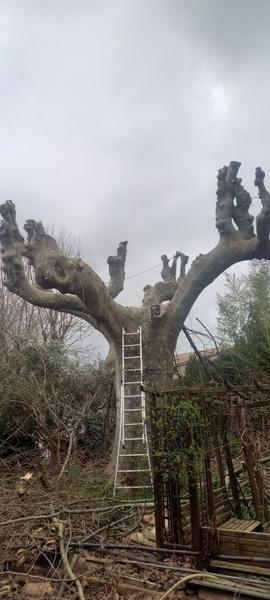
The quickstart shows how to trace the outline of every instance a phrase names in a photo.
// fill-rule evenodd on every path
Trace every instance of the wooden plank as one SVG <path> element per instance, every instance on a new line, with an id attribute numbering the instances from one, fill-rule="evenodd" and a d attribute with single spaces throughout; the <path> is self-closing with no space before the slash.
<path id="1" fill-rule="evenodd" d="M 246 520 L 240 520 L 239 525 L 239 529 L 246 532 L 252 532 L 261 525 L 260 521 L 252 520 L 254 521 Z M 241 523 L 243 524 L 241 528 Z"/>
<path id="2" fill-rule="evenodd" d="M 222 524 L 219 528 L 223 530 L 225 529 L 241 531 L 246 532 L 251 532 L 255 529 L 261 524 L 260 521 L 256 521 L 242 520 L 235 518 L 231 518 L 230 520 Z"/>
<path id="3" fill-rule="evenodd" d="M 246 539 L 246 538 L 239 537 L 239 541 L 240 545 L 245 546 L 251 546 L 254 548 L 258 547 L 258 548 L 262 547 L 267 549 L 269 552 L 268 548 L 268 544 L 263 540 L 259 541 L 259 540 Z"/>
<path id="4" fill-rule="evenodd" d="M 265 549 L 261 548 L 256 548 L 256 550 L 253 549 L 255 548 L 249 547 L 245 547 L 247 548 L 242 548 L 240 549 L 240 553 L 239 555 L 244 557 L 247 556 L 252 556 L 252 557 L 256 554 L 257 557 L 262 558 L 269 559 L 270 555 L 269 554 Z M 237 556 L 237 552 L 235 555 Z"/>
<path id="5" fill-rule="evenodd" d="M 256 521 L 252 521 L 252 525 L 251 523 L 250 526 L 247 530 L 249 532 L 251 532 L 258 528 L 261 524 L 261 523 L 262 522 L 254 520 Z M 270 540 L 270 535 L 269 538 Z"/>
<path id="6" fill-rule="evenodd" d="M 258 598 L 262 599 L 269 600 L 269 591 L 264 591 L 260 589 L 253 588 L 250 586 L 244 586 L 231 583 L 232 584 L 223 583 L 225 582 L 220 583 L 195 580 L 191 581 L 187 584 L 190 588 L 194 586 L 197 588 L 203 587 L 221 591 L 226 592 L 226 591 L 235 593 L 235 597 L 240 597 L 240 594 L 246 596 L 250 596 L 253 598 Z"/>
<path id="7" fill-rule="evenodd" d="M 237 563 L 231 563 L 223 561 L 211 560 L 210 563 L 210 567 L 214 569 L 220 570 L 241 572 L 246 573 L 251 573 L 255 575 L 261 575 L 266 577 L 270 577 L 270 569 L 268 568 L 258 566 L 249 564 Z"/>
<path id="8" fill-rule="evenodd" d="M 218 541 L 226 543 L 232 543 L 233 541 L 240 546 L 244 548 L 245 547 L 250 547 L 254 548 L 255 551 L 257 547 L 258 548 L 265 548 L 269 553 L 268 546 L 263 540 L 261 541 L 249 539 L 248 540 L 241 537 L 241 535 L 237 535 L 229 537 L 227 536 L 222 536 L 222 535 L 217 537 Z"/>
<path id="9" fill-rule="evenodd" d="M 220 526 L 219 529 L 223 530 L 226 529 L 234 529 L 234 525 L 237 520 L 238 519 L 236 519 L 232 517 L 233 518 L 231 518 Z"/>
<path id="10" fill-rule="evenodd" d="M 259 540 L 263 540 L 267 544 L 270 539 L 270 535 L 269 533 L 253 532 L 248 532 L 244 531 L 240 533 L 242 537 L 247 539 Z M 222 532 L 222 535 L 231 536 L 235 535 L 235 531 L 228 530 L 226 529 L 218 528 L 217 532 Z M 203 526 L 202 529 L 210 532 L 212 531 L 211 527 Z"/>
<path id="11" fill-rule="evenodd" d="M 251 544 L 249 545 L 237 544 L 237 540 L 227 541 L 222 539 L 218 539 L 217 543 L 220 554 L 229 554 L 231 553 L 226 551 L 229 550 L 234 554 L 238 556 L 245 556 L 249 555 L 268 558 L 270 557 L 269 550 L 264 546 L 255 546 Z"/>
<path id="12" fill-rule="evenodd" d="M 239 520 L 237 520 L 235 524 L 235 529 L 239 531 L 239 532 L 243 532 L 247 531 L 247 529 L 250 525 L 249 521 Z"/>
<path id="13" fill-rule="evenodd" d="M 217 530 L 217 535 L 218 537 L 227 538 L 236 538 L 238 534 L 237 530 L 236 530 L 232 528 L 228 529 L 220 527 L 218 527 Z M 245 532 L 240 532 L 243 533 Z"/>

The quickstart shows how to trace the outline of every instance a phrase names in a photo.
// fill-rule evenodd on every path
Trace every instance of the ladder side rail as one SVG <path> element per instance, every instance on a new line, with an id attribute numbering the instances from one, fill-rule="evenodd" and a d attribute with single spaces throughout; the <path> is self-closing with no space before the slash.
<path id="1" fill-rule="evenodd" d="M 115 498 L 117 486 L 118 471 L 119 465 L 120 452 L 122 437 L 122 429 L 121 431 L 122 426 L 123 398 L 123 391 L 122 386 L 121 384 L 120 399 L 120 407 L 119 416 L 120 420 L 119 427 L 119 432 L 118 441 L 117 452 L 115 470 L 114 482 L 113 493 L 113 498 Z"/>
<path id="2" fill-rule="evenodd" d="M 144 424 L 145 440 L 146 450 L 148 458 L 149 471 L 150 477 L 151 485 L 153 488 L 153 481 L 151 463 L 150 452 L 148 438 L 147 427 L 146 420 L 145 418 Z"/>
<path id="3" fill-rule="evenodd" d="M 149 445 L 148 438 L 147 430 L 146 415 L 145 393 L 141 388 L 142 400 L 142 410 L 143 432 L 148 459 L 149 471 L 150 475 L 151 485 L 153 485 L 152 474 L 150 455 Z M 141 367 L 141 385 L 142 387 L 144 382 L 143 377 L 143 363 L 142 342 L 142 330 L 140 325 L 140 345 Z"/>
<path id="4" fill-rule="evenodd" d="M 125 440 L 125 389 L 125 368 L 124 359 L 125 355 L 124 348 L 124 343 L 125 331 L 123 327 L 122 329 L 122 380 L 121 384 L 122 398 L 122 412 L 121 416 L 122 436 L 122 443 L 124 446 Z"/>
<path id="5" fill-rule="evenodd" d="M 146 418 L 145 409 L 145 398 L 143 390 L 142 392 L 143 378 L 143 366 L 142 347 L 142 332 L 141 325 L 139 329 L 140 349 L 140 360 L 141 376 L 140 380 L 141 386 L 141 399 L 142 413 L 143 433 L 143 438 L 145 442 L 145 422 Z"/>

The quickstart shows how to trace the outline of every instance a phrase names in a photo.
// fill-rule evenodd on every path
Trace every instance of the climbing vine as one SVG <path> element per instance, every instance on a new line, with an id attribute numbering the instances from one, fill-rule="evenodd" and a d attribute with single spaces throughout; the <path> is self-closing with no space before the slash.
<path id="1" fill-rule="evenodd" d="M 187 471 L 198 469 L 205 453 L 205 438 L 208 428 L 208 422 L 203 416 L 198 403 L 184 399 L 174 399 L 169 396 L 164 398 L 161 407 L 155 406 L 152 411 L 152 456 L 154 467 L 165 481 L 172 478 L 177 478 L 179 482 L 185 486 L 187 479 Z"/>

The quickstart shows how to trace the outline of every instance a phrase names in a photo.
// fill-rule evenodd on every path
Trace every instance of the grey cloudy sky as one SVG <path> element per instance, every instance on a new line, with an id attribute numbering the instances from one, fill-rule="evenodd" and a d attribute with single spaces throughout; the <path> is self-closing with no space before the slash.
<path id="1" fill-rule="evenodd" d="M 270 54 L 270 0 L 115 0 L 0 0 L 0 110 L 1 202 L 10 197 L 16 202 L 20 224 L 27 218 L 36 218 L 57 226 L 62 224 L 80 243 L 82 256 L 107 280 L 107 256 L 115 252 L 118 242 L 123 239 L 129 239 L 127 276 L 159 263 L 161 253 L 171 256 L 178 248 L 192 257 L 213 247 L 218 238 L 214 224 L 216 175 L 218 168 L 232 160 L 242 160 L 241 176 L 252 194 L 257 194 L 253 186 L 254 170 L 258 164 L 270 172 L 270 91 L 269 76 Z M 214 329 L 216 291 L 222 288 L 222 277 L 198 299 L 192 313 Z M 144 285 L 159 280 L 158 270 L 126 281 L 126 291 L 118 299 L 123 303 L 140 304 Z M 254 214 L 260 204 L 254 199 Z"/>

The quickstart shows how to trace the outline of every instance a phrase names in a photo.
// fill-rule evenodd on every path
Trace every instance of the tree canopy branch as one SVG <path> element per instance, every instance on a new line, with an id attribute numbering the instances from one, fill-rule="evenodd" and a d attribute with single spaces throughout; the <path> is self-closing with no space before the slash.
<path id="1" fill-rule="evenodd" d="M 269 240 L 270 226 L 270 196 L 264 185 L 264 173 L 260 168 L 256 168 L 255 184 L 259 189 L 259 194 L 262 201 L 262 209 L 260 214 L 257 218 L 257 236 L 255 236 L 253 226 L 253 217 L 249 213 L 251 198 L 249 194 L 243 187 L 241 181 L 236 175 L 241 163 L 231 162 L 229 166 L 219 170 L 218 175 L 216 214 L 216 225 L 220 235 L 220 242 L 208 254 L 200 255 L 196 258 L 186 276 L 180 280 L 178 288 L 167 310 L 167 317 L 170 322 L 171 329 L 178 335 L 185 320 L 192 306 L 202 291 L 217 277 L 233 264 L 246 260 L 265 258 L 270 259 L 270 244 Z"/>
<path id="2" fill-rule="evenodd" d="M 75 314 L 85 319 L 108 337 L 112 336 L 116 329 L 116 318 L 121 307 L 115 304 L 105 285 L 96 273 L 82 259 L 71 259 L 62 254 L 55 240 L 46 233 L 41 223 L 30 220 L 26 222 L 27 242 L 25 243 L 17 224 L 15 206 L 12 201 L 7 201 L 0 208 L 0 213 L 3 218 L 0 228 L 0 238 L 2 249 L 3 268 L 5 275 L 5 284 L 9 290 L 15 293 L 22 298 L 37 306 Z M 24 257 L 28 259 L 29 263 L 34 269 L 36 281 L 36 285 L 31 284 L 26 277 L 23 261 Z M 58 290 L 59 294 L 52 290 Z"/>

